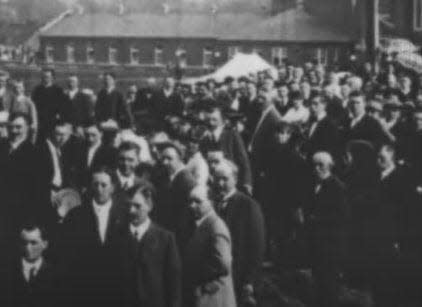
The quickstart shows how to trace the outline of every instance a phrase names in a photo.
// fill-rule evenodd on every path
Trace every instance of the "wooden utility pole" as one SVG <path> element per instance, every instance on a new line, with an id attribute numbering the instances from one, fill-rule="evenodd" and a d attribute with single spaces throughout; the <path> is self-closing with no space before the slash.
<path id="1" fill-rule="evenodd" d="M 367 18 L 368 22 L 367 33 L 367 48 L 369 59 L 375 63 L 377 59 L 377 55 L 380 44 L 380 38 L 379 15 L 379 0 L 366 0 L 367 6 L 366 5 L 367 11 Z"/>

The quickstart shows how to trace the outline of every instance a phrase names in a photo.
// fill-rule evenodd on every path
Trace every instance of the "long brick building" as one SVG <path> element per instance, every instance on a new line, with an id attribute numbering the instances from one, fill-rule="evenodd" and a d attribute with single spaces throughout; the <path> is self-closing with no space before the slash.
<path id="1" fill-rule="evenodd" d="M 122 15 L 109 13 L 85 14 L 74 14 L 65 18 L 60 22 L 43 33 L 40 38 L 40 52 L 44 63 L 51 65 L 67 65 L 78 66 L 82 65 L 144 67 L 160 67 L 177 64 L 187 69 L 212 69 L 224 63 L 238 51 L 259 53 L 270 62 L 276 63 L 285 58 L 293 62 L 308 60 L 317 60 L 322 63 L 330 63 L 344 59 L 359 40 L 359 34 L 356 27 L 340 27 L 317 10 L 314 15 L 301 1 L 275 1 L 277 11 L 273 11 L 269 14 L 251 12 L 234 14 L 216 11 L 209 12 L 182 14 L 177 12 L 149 13 L 134 13 L 128 12 Z M 352 14 L 349 7 L 342 9 L 340 5 L 339 11 L 330 13 Z M 349 3 L 349 0 L 336 0 Z"/>

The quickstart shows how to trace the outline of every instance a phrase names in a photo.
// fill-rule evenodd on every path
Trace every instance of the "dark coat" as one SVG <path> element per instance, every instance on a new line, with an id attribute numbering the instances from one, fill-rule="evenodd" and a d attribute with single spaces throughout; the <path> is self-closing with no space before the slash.
<path id="1" fill-rule="evenodd" d="M 5 141 L 0 143 L 0 188 L 2 192 L 3 203 L 2 206 L 13 218 L 19 218 L 20 222 L 27 216 L 32 216 L 44 213 L 45 208 L 39 202 L 39 195 L 38 191 L 39 183 L 37 179 L 40 173 L 38 155 L 37 151 L 33 144 L 28 141 L 23 142 L 18 148 L 10 153 L 10 146 L 9 142 Z"/>
<path id="2" fill-rule="evenodd" d="M 121 127 L 125 128 L 132 127 L 133 123 L 133 119 L 129 105 L 125 101 L 123 96 L 118 90 L 114 90 L 108 94 L 106 89 L 102 89 L 98 94 L 97 102 L 95 108 L 95 117 L 97 121 L 101 122 L 106 121 L 111 119 L 117 122 Z"/>
<path id="3" fill-rule="evenodd" d="M 233 275 L 236 291 L 240 291 L 245 284 L 253 284 L 256 282 L 260 272 L 260 268 L 264 257 L 266 243 L 265 238 L 265 225 L 263 215 L 260 207 L 258 203 L 250 197 L 241 192 L 237 192 L 228 199 L 224 209 L 218 211 L 221 218 L 226 222 L 232 237 L 233 265 Z"/>
<path id="4" fill-rule="evenodd" d="M 345 234 L 345 230 L 348 212 L 345 195 L 345 185 L 335 177 L 332 176 L 322 182 L 319 191 L 314 190 L 310 198 L 309 207 L 305 208 L 305 224 L 309 232 L 310 240 L 310 249 L 314 266 L 338 266 L 343 259 L 345 251 L 345 245 L 346 239 Z"/>
<path id="5" fill-rule="evenodd" d="M 120 235 L 127 224 L 127 214 L 125 208 L 114 200 L 110 210 L 110 214 L 104 243 L 100 241 L 95 213 L 91 202 L 87 201 L 83 205 L 72 210 L 66 218 L 64 222 L 64 240 L 66 244 L 63 251 L 65 271 L 65 278 L 67 285 L 66 303 L 70 306 L 117 306 L 124 299 L 122 286 L 123 282 L 122 276 L 118 269 L 120 264 L 119 253 L 120 249 L 119 247 Z"/>
<path id="6" fill-rule="evenodd" d="M 78 139 L 76 137 L 72 136 L 66 143 L 61 150 L 61 164 L 63 184 L 62 187 L 71 187 L 75 188 L 79 186 L 80 168 L 79 168 L 82 157 L 82 152 L 83 146 L 82 142 Z M 54 175 L 54 171 L 53 158 L 50 151 L 46 141 L 39 145 L 40 165 L 43 171 L 40 175 L 45 182 L 44 184 L 49 187 L 51 187 L 51 182 Z"/>
<path id="7" fill-rule="evenodd" d="M 102 166 L 106 166 L 111 169 L 115 169 L 117 165 L 117 159 L 118 153 L 116 148 L 104 145 L 101 145 L 97 150 L 92 160 L 90 167 L 88 167 L 88 156 L 89 150 L 88 146 L 84 146 L 82 153 L 82 157 L 80 161 L 81 165 L 80 166 L 81 174 L 80 181 L 85 187 L 88 182 L 90 171 L 98 167 Z"/>
<path id="8" fill-rule="evenodd" d="M 276 109 L 272 106 L 270 106 L 269 109 L 263 111 L 261 118 L 258 122 L 256 127 L 254 127 L 254 131 L 252 135 L 249 147 L 251 155 L 252 163 L 253 170 L 254 174 L 258 174 L 265 169 L 268 158 L 269 151 L 274 143 L 273 138 L 274 133 L 276 125 L 281 121 L 281 117 Z"/>
<path id="9" fill-rule="evenodd" d="M 251 167 L 248 155 L 246 150 L 245 145 L 241 137 L 237 131 L 231 128 L 226 126 L 223 131 L 216 145 L 222 150 L 226 158 L 234 162 L 238 166 L 239 170 L 238 180 L 240 188 L 247 186 L 252 187 L 252 174 Z M 208 136 L 204 138 L 201 146 L 205 148 L 215 142 L 211 139 L 212 138 Z"/>
<path id="10" fill-rule="evenodd" d="M 156 183 L 158 188 L 157 199 L 157 205 L 154 209 L 153 213 L 158 224 L 174 232 L 178 235 L 181 230 L 180 227 L 183 227 L 187 217 L 188 203 L 188 196 L 195 183 L 193 176 L 186 168 L 178 173 L 171 183 L 168 178 L 162 178 Z"/>
<path id="11" fill-rule="evenodd" d="M 179 94 L 173 92 L 170 96 L 167 97 L 164 92 L 164 90 L 161 90 L 155 93 L 155 102 L 157 104 L 153 106 L 153 112 L 156 116 L 160 116 L 164 117 L 166 116 L 173 115 L 182 116 L 184 109 L 184 104 L 182 98 Z"/>
<path id="12" fill-rule="evenodd" d="M 366 115 L 352 128 L 349 124 L 345 131 L 345 139 L 346 143 L 355 140 L 364 140 L 369 142 L 377 148 L 383 144 L 384 142 L 388 142 L 388 138 L 382 128 L 379 122 L 372 118 Z"/>
<path id="13" fill-rule="evenodd" d="M 35 278 L 31 282 L 27 282 L 24 277 L 22 265 L 20 262 L 14 266 L 12 286 L 11 289 L 12 298 L 11 307 L 56 307 L 60 301 L 60 296 L 58 290 L 56 270 L 48 263 L 44 260 Z"/>
<path id="14" fill-rule="evenodd" d="M 71 107 L 71 122 L 76 126 L 82 126 L 90 121 L 95 118 L 95 104 L 91 101 L 87 95 L 80 91 L 78 91 L 73 98 L 68 97 L 69 103 Z"/>
<path id="15" fill-rule="evenodd" d="M 181 307 L 181 264 L 177 246 L 173 234 L 152 223 L 140 242 L 135 242 L 127 228 L 122 240 L 122 270 L 124 274 L 126 294 L 125 300 L 126 306 L 130 307 L 134 306 L 177 307 Z"/>
<path id="16" fill-rule="evenodd" d="M 71 106 L 68 99 L 65 95 L 63 89 L 57 85 L 53 85 L 49 87 L 46 87 L 42 85 L 38 85 L 33 91 L 31 97 L 36 107 L 38 116 L 39 135 L 42 139 L 46 137 L 53 127 L 54 123 L 57 119 L 61 119 L 70 120 L 71 110 Z"/>
<path id="17" fill-rule="evenodd" d="M 377 192 L 377 203 L 372 212 L 368 210 L 371 220 L 371 229 L 368 234 L 372 241 L 370 245 L 374 262 L 379 264 L 383 260 L 390 260 L 399 254 L 400 248 L 406 240 L 406 229 L 408 225 L 407 217 L 413 191 L 409 176 L 407 170 L 401 167 L 397 167 L 394 171 L 385 178 L 380 180 Z"/>
<path id="18" fill-rule="evenodd" d="M 316 127 L 312 134 L 308 138 L 305 143 L 305 150 L 310 158 L 317 152 L 322 151 L 328 152 L 335 157 L 338 156 L 340 136 L 339 131 L 335 124 L 327 117 L 317 123 Z"/>

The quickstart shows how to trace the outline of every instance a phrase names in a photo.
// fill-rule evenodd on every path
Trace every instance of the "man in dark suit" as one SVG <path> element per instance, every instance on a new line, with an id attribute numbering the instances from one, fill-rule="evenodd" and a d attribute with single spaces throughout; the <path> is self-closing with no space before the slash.
<path id="1" fill-rule="evenodd" d="M 372 220 L 370 224 L 372 227 L 368 233 L 371 241 L 371 260 L 370 265 L 373 270 L 371 274 L 376 306 L 397 306 L 400 301 L 400 290 L 402 286 L 400 282 L 400 265 L 402 254 L 402 249 L 406 242 L 408 222 L 407 215 L 410 208 L 410 202 L 412 198 L 412 185 L 407 171 L 403 167 L 396 165 L 395 149 L 390 145 L 383 145 L 378 153 L 378 162 L 379 176 L 380 181 L 377 193 L 377 204 L 372 213 Z"/>
<path id="2" fill-rule="evenodd" d="M 24 114 L 12 114 L 9 120 L 9 138 L 0 143 L 0 187 L 3 200 L 1 211 L 8 216 L 12 216 L 12 221 L 16 223 L 26 216 L 41 215 L 46 208 L 40 206 L 39 199 L 39 195 L 37 190 L 39 182 L 37 180 L 39 173 L 39 167 L 38 156 L 35 146 L 28 140 L 28 134 L 30 123 L 30 119 Z"/>
<path id="3" fill-rule="evenodd" d="M 70 119 L 76 130 L 78 130 L 84 126 L 88 122 L 94 119 L 95 113 L 95 105 L 92 100 L 89 99 L 88 95 L 82 92 L 79 86 L 79 78 L 75 75 L 71 75 L 68 79 L 68 88 L 65 92 L 65 94 L 68 98 L 71 110 L 71 117 Z"/>
<path id="4" fill-rule="evenodd" d="M 116 194 L 119 196 L 124 196 L 129 190 L 135 186 L 139 185 L 143 181 L 136 173 L 136 172 L 140 164 L 139 157 L 140 150 L 139 146 L 135 143 L 131 142 L 125 142 L 120 145 L 118 149 L 117 165 L 116 176 L 117 174 Z"/>
<path id="5" fill-rule="evenodd" d="M 218 216 L 214 210 L 209 191 L 207 186 L 198 186 L 193 188 L 190 193 L 188 202 L 195 219 L 196 228 L 186 248 L 184 255 L 184 307 L 231 307 L 236 306 L 236 301 L 232 276 L 232 249 L 230 232 L 222 219 Z"/>
<path id="6" fill-rule="evenodd" d="M 201 146 L 205 149 L 210 146 L 217 145 L 222 149 L 226 158 L 234 162 L 239 167 L 239 182 L 242 190 L 251 195 L 252 193 L 252 175 L 250 161 L 242 139 L 237 131 L 227 125 L 224 117 L 222 108 L 218 106 L 210 106 L 206 113 L 209 128 L 209 132 L 204 139 Z"/>
<path id="7" fill-rule="evenodd" d="M 124 234 L 121 251 L 123 256 L 122 261 L 126 294 L 123 306 L 182 307 L 181 284 L 181 263 L 174 235 L 151 221 L 149 214 L 153 207 L 153 186 L 145 181 L 134 186 L 127 192 L 127 199 L 129 207 L 129 217 L 130 223 Z"/>
<path id="8" fill-rule="evenodd" d="M 236 165 L 226 159 L 216 169 L 213 176 L 213 188 L 216 195 L 215 210 L 226 223 L 230 231 L 232 237 L 233 265 L 233 277 L 238 303 L 244 303 L 255 300 L 254 295 L 254 287 L 259 276 L 266 246 L 264 218 L 259 204 L 250 197 L 241 192 L 236 189 L 238 171 Z"/>
<path id="9" fill-rule="evenodd" d="M 106 166 L 112 169 L 116 169 L 117 157 L 117 149 L 106 145 L 103 142 L 103 133 L 100 127 L 94 122 L 91 122 L 86 125 L 84 129 L 86 141 L 86 145 L 83 149 L 80 169 L 81 171 L 81 184 L 84 185 L 86 184 L 86 179 L 91 169 L 96 168 L 100 166 Z"/>
<path id="10" fill-rule="evenodd" d="M 20 235 L 21 256 L 15 264 L 11 266 L 11 293 L 10 306 L 17 307 L 53 307 L 58 306 L 60 297 L 58 290 L 56 270 L 43 256 L 48 246 L 48 242 L 45 236 L 44 230 L 36 224 L 27 224 L 22 227 Z"/>
<path id="11" fill-rule="evenodd" d="M 364 95 L 358 92 L 350 94 L 350 109 L 351 119 L 349 124 L 345 130 L 345 141 L 347 142 L 355 140 L 364 140 L 369 142 L 377 148 L 383 143 L 388 142 L 388 138 L 380 124 L 377 120 L 371 117 L 366 114 L 366 101 Z"/>
<path id="12" fill-rule="evenodd" d="M 42 73 L 42 79 L 41 84 L 34 88 L 31 98 L 35 105 L 37 110 L 39 127 L 38 132 L 39 141 L 45 139 L 52 128 L 54 121 L 58 119 L 69 119 L 71 107 L 69 102 L 64 93 L 63 89 L 54 83 L 54 79 L 55 75 L 53 70 L 49 69 L 45 69 Z"/>
<path id="13" fill-rule="evenodd" d="M 166 77 L 164 83 L 163 88 L 155 94 L 155 104 L 152 106 L 154 115 L 158 117 L 175 116 L 183 116 L 184 108 L 184 104 L 182 98 L 179 94 L 175 92 L 175 80 L 170 77 Z"/>
<path id="14" fill-rule="evenodd" d="M 65 297 L 68 306 L 118 306 L 123 299 L 122 278 L 119 269 L 119 247 L 120 235 L 127 222 L 127 214 L 125 208 L 112 197 L 115 190 L 115 172 L 105 167 L 100 167 L 92 171 L 91 182 L 89 194 L 82 206 L 75 208 L 69 213 L 64 222 L 64 239 L 65 245 L 63 254 L 66 274 L 65 275 L 67 293 Z"/>
<path id="15" fill-rule="evenodd" d="M 78 188 L 79 162 L 82 157 L 82 142 L 72 135 L 72 124 L 59 120 L 54 123 L 54 126 L 49 138 L 39 146 L 40 162 L 43 171 L 40 175 L 45 182 L 45 185 L 49 191 L 57 191 L 61 189 L 70 187 L 74 188 Z"/>
<path id="16" fill-rule="evenodd" d="M 325 151 L 330 153 L 334 157 L 338 157 L 339 143 L 339 131 L 335 124 L 328 118 L 326 110 L 327 106 L 327 102 L 325 98 L 321 96 L 316 96 L 312 98 L 310 107 L 311 115 L 311 122 L 305 144 L 305 149 L 310 159 L 317 151 Z"/>
<path id="17" fill-rule="evenodd" d="M 95 108 L 95 117 L 98 122 L 103 122 L 107 121 L 111 119 L 118 123 L 120 127 L 127 128 L 131 128 L 133 125 L 133 120 L 132 115 L 130 111 L 129 105 L 127 105 L 122 94 L 116 88 L 116 84 L 115 75 L 112 73 L 104 73 L 104 88 L 99 92 Z"/>
<path id="18" fill-rule="evenodd" d="M 317 152 L 313 158 L 313 164 L 316 177 L 316 181 L 308 203 L 304 216 L 305 226 L 308 231 L 309 239 L 310 256 L 313 275 L 317 286 L 317 295 L 316 302 L 318 306 L 334 307 L 339 305 L 336 301 L 338 293 L 338 278 L 341 271 L 343 258 L 345 250 L 344 246 L 345 242 L 345 225 L 347 213 L 347 209 L 345 201 L 345 186 L 331 173 L 334 163 L 330 154 L 325 152 Z"/>
<path id="19" fill-rule="evenodd" d="M 158 180 L 157 185 L 159 187 L 158 192 L 158 205 L 155 211 L 156 222 L 179 235 L 186 230 L 187 206 L 186 208 L 188 193 L 195 184 L 193 176 L 185 166 L 181 150 L 176 144 L 172 143 L 161 144 L 161 163 L 166 171 L 165 177 Z"/>

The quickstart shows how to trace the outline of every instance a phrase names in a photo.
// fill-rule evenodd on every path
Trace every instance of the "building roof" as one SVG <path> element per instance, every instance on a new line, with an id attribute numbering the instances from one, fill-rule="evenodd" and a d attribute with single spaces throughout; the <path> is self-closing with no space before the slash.
<path id="1" fill-rule="evenodd" d="M 224 40 L 282 41 L 343 42 L 349 42 L 354 40 L 351 34 L 342 32 L 305 12 L 292 9 L 270 17 L 252 13 L 234 14 L 230 13 L 206 14 L 129 14 L 120 16 L 107 13 L 82 15 L 73 15 L 66 18 L 41 34 L 45 37 L 131 37 L 154 38 L 212 38 Z"/>

